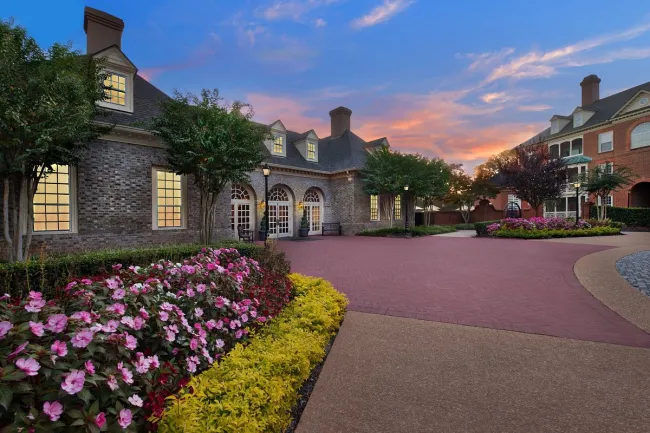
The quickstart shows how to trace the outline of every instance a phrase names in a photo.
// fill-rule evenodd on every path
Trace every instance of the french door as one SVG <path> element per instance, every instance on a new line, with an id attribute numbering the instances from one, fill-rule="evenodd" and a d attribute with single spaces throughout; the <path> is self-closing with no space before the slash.
<path id="1" fill-rule="evenodd" d="M 320 234 L 321 232 L 321 208 L 319 203 L 312 204 L 306 203 L 304 207 L 309 223 L 309 235 Z"/>
<path id="2" fill-rule="evenodd" d="M 293 232 L 292 228 L 293 224 L 292 223 L 291 206 L 289 202 L 269 202 L 269 235 L 276 238 L 283 237 L 292 236 Z"/>

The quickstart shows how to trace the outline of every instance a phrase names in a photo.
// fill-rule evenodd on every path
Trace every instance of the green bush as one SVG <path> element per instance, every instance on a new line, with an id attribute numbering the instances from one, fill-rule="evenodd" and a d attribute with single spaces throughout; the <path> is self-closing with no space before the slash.
<path id="1" fill-rule="evenodd" d="M 474 229 L 475 229 L 478 236 L 487 235 L 487 226 L 491 225 L 491 224 L 500 222 L 500 220 L 495 220 L 493 221 L 488 221 L 478 222 L 474 223 Z"/>
<path id="2" fill-rule="evenodd" d="M 615 207 L 607 207 L 607 217 L 612 220 L 624 224 L 625 226 L 636 227 L 650 227 L 650 208 L 637 208 Z M 597 207 L 592 205 L 590 213 L 590 218 L 597 218 Z"/>
<path id="3" fill-rule="evenodd" d="M 461 224 L 457 224 L 454 226 L 456 229 L 457 230 L 474 230 L 475 228 L 475 224 L 473 223 L 463 223 Z"/>
<path id="4" fill-rule="evenodd" d="M 91 276 L 103 273 L 110 269 L 113 264 L 121 263 L 125 266 L 135 265 L 144 266 L 162 260 L 181 261 L 196 254 L 203 246 L 195 244 L 181 244 L 132 249 L 124 249 L 106 250 L 50 257 L 40 260 L 31 260 L 27 262 L 9 264 L 7 263 L 0 264 L 0 285 L 3 293 L 8 292 L 14 295 L 26 294 L 31 290 L 42 291 L 44 295 L 58 287 L 65 285 L 70 278 L 76 276 Z M 228 247 L 237 248 L 242 255 L 255 259 L 264 267 L 274 273 L 285 275 L 290 272 L 290 265 L 283 253 L 267 250 L 258 245 L 233 241 L 222 241 L 209 245 L 214 248 Z"/>
<path id="5" fill-rule="evenodd" d="M 620 228 L 603 226 L 585 229 L 572 229 L 568 230 L 564 229 L 553 229 L 531 230 L 526 230 L 522 228 L 514 229 L 500 229 L 492 234 L 496 237 L 509 238 L 532 239 L 560 238 L 571 237 L 600 236 L 620 235 L 621 230 Z"/>
<path id="6" fill-rule="evenodd" d="M 290 278 L 298 295 L 283 311 L 257 334 L 252 337 L 249 345 L 239 344 L 220 361 L 204 372 L 192 378 L 180 396 L 170 398 L 167 408 L 158 426 L 158 431 L 162 433 L 203 433 L 207 432 L 242 433 L 284 432 L 291 421 L 291 409 L 296 404 L 301 386 L 310 376 L 313 369 L 324 357 L 326 347 L 339 328 L 347 305 L 346 297 L 334 289 L 330 283 L 320 279 L 291 274 Z"/>
<path id="7" fill-rule="evenodd" d="M 452 226 L 439 226 L 435 225 L 433 226 L 418 226 L 409 228 L 408 232 L 411 236 L 416 237 L 434 235 L 453 232 L 457 229 Z M 364 230 L 356 234 L 359 236 L 382 237 L 401 236 L 406 233 L 403 227 L 391 227 L 393 228 L 370 229 Z"/>

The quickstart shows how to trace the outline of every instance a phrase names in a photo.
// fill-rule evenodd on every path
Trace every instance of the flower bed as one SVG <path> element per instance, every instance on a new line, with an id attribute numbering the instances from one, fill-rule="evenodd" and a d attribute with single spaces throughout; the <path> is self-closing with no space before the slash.
<path id="1" fill-rule="evenodd" d="M 492 236 L 504 238 L 538 239 L 553 238 L 577 237 L 596 236 L 604 236 L 619 235 L 621 231 L 621 228 L 609 227 L 596 227 L 592 228 L 578 229 L 573 230 L 551 229 L 534 230 L 514 229 L 505 229 L 499 230 L 493 233 Z"/>
<path id="2" fill-rule="evenodd" d="M 359 236 L 382 237 L 402 236 L 408 233 L 411 237 L 416 237 L 434 235 L 445 233 L 455 232 L 456 228 L 453 226 L 439 226 L 436 225 L 432 226 L 422 226 L 410 227 L 408 231 L 405 231 L 403 227 L 398 227 L 375 229 L 367 229 L 356 234 Z"/>
<path id="3" fill-rule="evenodd" d="M 347 299 L 324 280 L 292 274 L 291 278 L 297 295 L 278 317 L 256 335 L 247 346 L 238 345 L 219 362 L 203 373 L 193 377 L 179 397 L 173 397 L 159 424 L 159 431 L 192 433 L 215 432 L 249 433 L 268 432 L 284 432 L 291 420 L 291 408 L 296 402 L 301 385 L 308 379 L 313 367 L 323 359 L 326 346 L 339 327 L 345 312 Z"/>
<path id="4" fill-rule="evenodd" d="M 516 218 L 508 218 L 491 224 L 486 227 L 486 232 L 491 236 L 499 237 L 532 239 L 566 237 L 595 236 L 601 236 L 619 234 L 622 228 L 615 226 L 606 226 L 592 227 L 590 223 L 584 220 L 572 221 L 559 218 L 545 218 L 535 217 L 530 219 Z"/>
<path id="5" fill-rule="evenodd" d="M 254 260 L 242 256 L 234 249 L 208 250 L 180 263 L 162 261 L 146 268 L 114 266 L 110 273 L 90 278 L 76 279 L 49 296 L 33 290 L 26 299 L 3 297 L 0 301 L 0 428 L 8 426 L 9 431 L 87 432 L 155 429 L 146 419 L 160 416 L 164 409 L 166 397 L 177 392 L 192 376 L 206 369 L 238 343 L 246 341 L 251 333 L 280 312 L 291 299 L 291 282 L 284 276 L 267 272 Z"/>

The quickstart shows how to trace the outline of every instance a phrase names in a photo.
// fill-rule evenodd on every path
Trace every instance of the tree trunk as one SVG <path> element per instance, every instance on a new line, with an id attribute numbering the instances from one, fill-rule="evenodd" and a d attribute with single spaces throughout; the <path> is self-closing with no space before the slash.
<path id="1" fill-rule="evenodd" d="M 7 245 L 7 257 L 10 263 L 14 261 L 13 248 L 13 243 L 10 235 L 9 220 L 9 204 L 10 190 L 9 192 L 10 185 L 9 178 L 5 176 L 3 183 L 3 228 L 4 238 Z"/>

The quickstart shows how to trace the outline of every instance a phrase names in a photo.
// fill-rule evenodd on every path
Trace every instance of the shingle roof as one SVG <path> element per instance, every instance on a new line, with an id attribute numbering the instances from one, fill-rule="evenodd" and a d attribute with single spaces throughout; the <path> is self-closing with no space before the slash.
<path id="1" fill-rule="evenodd" d="M 159 101 L 170 98 L 166 94 L 150 83 L 138 74 L 136 74 L 134 80 L 134 90 L 133 113 L 129 113 L 108 109 L 109 115 L 101 120 L 119 125 L 143 127 L 137 123 L 145 122 L 155 116 L 159 113 Z"/>

